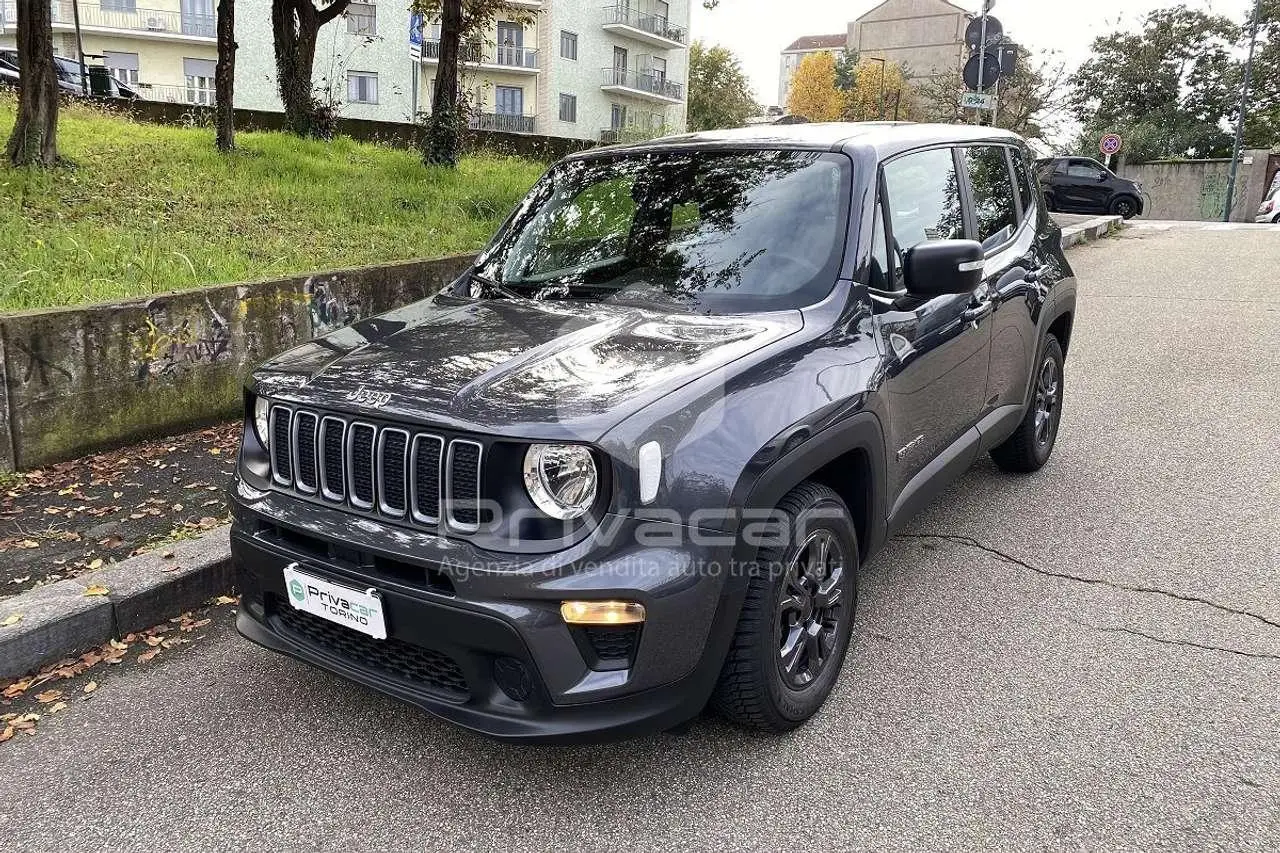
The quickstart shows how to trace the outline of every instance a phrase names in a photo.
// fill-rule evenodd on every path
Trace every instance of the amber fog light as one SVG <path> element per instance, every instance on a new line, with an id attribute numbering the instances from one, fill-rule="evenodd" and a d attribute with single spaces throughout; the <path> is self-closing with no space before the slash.
<path id="1" fill-rule="evenodd" d="M 635 602 L 608 600 L 604 601 L 563 601 L 561 607 L 561 614 L 566 623 L 576 625 L 615 625 L 644 623 L 645 619 L 645 609 L 643 605 Z"/>

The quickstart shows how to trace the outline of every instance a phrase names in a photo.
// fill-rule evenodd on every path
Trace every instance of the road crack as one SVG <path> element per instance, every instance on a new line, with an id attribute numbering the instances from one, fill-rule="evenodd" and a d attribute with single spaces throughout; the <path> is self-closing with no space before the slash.
<path id="1" fill-rule="evenodd" d="M 1084 576 L 1042 568 L 967 536 L 938 534 L 898 534 L 896 538 L 950 541 L 981 550 L 1005 561 L 1044 576 L 1086 584 L 1104 586 L 1121 591 L 1164 596 L 1178 601 L 1203 605 L 1229 614 L 1247 617 L 1273 628 L 1280 628 L 1280 622 L 1250 611 L 1225 605 L 1208 599 L 1153 587 L 1141 586 L 1121 583 L 1102 578 Z"/>
<path id="2" fill-rule="evenodd" d="M 1249 652 L 1223 647 L 1202 644 L 1187 640 L 1165 638 L 1124 627 L 1088 626 L 1099 631 L 1109 633 L 1122 633 L 1132 635 L 1162 644 L 1188 647 L 1201 650 L 1221 652 L 1250 658 L 1280 660 L 1280 655 L 1264 653 Z"/>

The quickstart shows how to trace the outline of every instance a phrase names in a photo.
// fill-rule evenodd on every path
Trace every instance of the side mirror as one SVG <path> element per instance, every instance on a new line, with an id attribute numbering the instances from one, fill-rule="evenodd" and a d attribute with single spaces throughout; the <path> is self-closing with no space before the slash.
<path id="1" fill-rule="evenodd" d="M 949 240 L 927 241 L 907 250 L 904 261 L 904 274 L 906 289 L 912 295 L 923 297 L 967 293 L 976 289 L 982 281 L 985 254 L 981 244 L 975 240 Z"/>

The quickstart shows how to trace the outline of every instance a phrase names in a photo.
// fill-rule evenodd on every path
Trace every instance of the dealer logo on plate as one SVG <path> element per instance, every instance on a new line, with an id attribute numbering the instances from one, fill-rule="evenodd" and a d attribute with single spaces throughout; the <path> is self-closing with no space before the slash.
<path id="1" fill-rule="evenodd" d="M 301 581 L 295 578 L 289 582 L 289 590 L 293 598 L 300 602 L 304 600 L 306 596 L 304 585 Z"/>

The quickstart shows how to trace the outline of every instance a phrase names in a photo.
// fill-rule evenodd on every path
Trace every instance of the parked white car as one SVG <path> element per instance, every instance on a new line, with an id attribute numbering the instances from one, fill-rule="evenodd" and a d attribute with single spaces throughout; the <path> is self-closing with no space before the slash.
<path id="1" fill-rule="evenodd" d="M 1267 195 L 1261 204 L 1255 219 L 1255 223 L 1280 223 L 1280 186 L 1275 186 Z"/>

